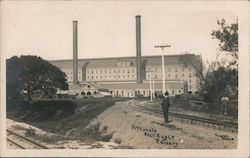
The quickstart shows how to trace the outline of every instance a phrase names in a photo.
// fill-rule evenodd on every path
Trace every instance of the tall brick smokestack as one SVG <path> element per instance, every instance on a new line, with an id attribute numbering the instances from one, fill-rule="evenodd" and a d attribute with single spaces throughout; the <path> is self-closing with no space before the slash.
<path id="1" fill-rule="evenodd" d="M 73 21 L 73 83 L 74 85 L 78 84 L 78 48 L 77 33 L 77 21 Z"/>
<path id="2" fill-rule="evenodd" d="M 136 60 L 137 64 L 136 68 L 137 72 L 136 78 L 137 76 L 137 83 L 142 83 L 141 66 L 142 66 L 141 63 L 141 17 L 142 16 L 138 15 L 136 17 Z"/>

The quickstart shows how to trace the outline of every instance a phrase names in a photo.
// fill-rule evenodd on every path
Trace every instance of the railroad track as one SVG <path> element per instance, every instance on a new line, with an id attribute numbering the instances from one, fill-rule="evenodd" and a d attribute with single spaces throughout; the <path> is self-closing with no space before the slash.
<path id="1" fill-rule="evenodd" d="M 220 129 L 228 129 L 232 131 L 234 131 L 238 129 L 238 123 L 224 122 L 211 119 L 203 118 L 195 116 L 193 116 L 182 114 L 171 112 L 169 112 L 169 115 L 175 118 L 182 120 L 187 120 L 191 123 L 200 124 L 204 124 L 208 126 L 211 126 L 216 127 Z M 152 114 L 159 116 L 162 116 L 163 114 L 163 112 L 161 110 L 149 108 L 147 107 L 143 107 L 138 105 L 134 105 L 130 103 L 129 105 L 133 108 L 137 110 Z"/>
<path id="2" fill-rule="evenodd" d="M 49 148 L 34 141 L 30 139 L 20 135 L 12 131 L 8 130 L 7 131 L 7 141 L 11 144 L 15 146 L 17 147 L 15 148 L 24 149 L 49 149 Z"/>

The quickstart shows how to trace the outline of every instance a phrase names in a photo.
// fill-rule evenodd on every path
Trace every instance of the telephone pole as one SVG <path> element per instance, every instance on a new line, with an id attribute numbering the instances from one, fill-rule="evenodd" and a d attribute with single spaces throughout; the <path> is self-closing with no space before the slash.
<path id="1" fill-rule="evenodd" d="M 166 89 L 165 84 L 165 70 L 164 55 L 164 49 L 168 47 L 171 47 L 171 45 L 156 45 L 155 48 L 161 48 L 162 56 L 162 79 L 163 89 L 162 91 L 164 98 L 165 96 Z"/>

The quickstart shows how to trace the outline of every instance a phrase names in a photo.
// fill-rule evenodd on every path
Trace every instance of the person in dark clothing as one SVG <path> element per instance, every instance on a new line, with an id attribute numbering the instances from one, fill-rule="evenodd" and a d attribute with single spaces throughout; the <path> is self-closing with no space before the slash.
<path id="1" fill-rule="evenodd" d="M 168 117 L 168 109 L 170 106 L 170 99 L 169 94 L 166 90 L 165 95 L 165 96 L 162 103 L 163 114 L 164 114 L 165 123 L 168 123 L 169 122 Z"/>

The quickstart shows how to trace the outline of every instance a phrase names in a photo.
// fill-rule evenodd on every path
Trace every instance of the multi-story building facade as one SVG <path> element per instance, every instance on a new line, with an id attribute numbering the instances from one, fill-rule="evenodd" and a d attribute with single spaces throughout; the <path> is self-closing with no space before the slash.
<path id="1" fill-rule="evenodd" d="M 162 90 L 162 69 L 161 56 L 145 56 L 140 58 L 142 59 L 141 66 L 141 71 L 142 83 L 136 83 L 137 75 L 136 71 L 137 71 L 136 57 L 103 58 L 89 59 L 78 59 L 78 80 L 79 84 L 97 84 L 102 86 L 109 90 L 114 96 L 125 96 L 132 97 L 139 93 L 145 96 L 150 95 L 149 82 L 151 76 L 151 80 L 154 80 L 154 88 L 159 91 Z M 165 78 L 166 88 L 170 93 L 172 95 L 181 94 L 190 91 L 194 92 L 199 91 L 200 86 L 200 82 L 199 77 L 197 72 L 191 64 L 188 64 L 190 57 L 195 60 L 197 64 L 201 64 L 201 60 L 199 55 L 189 54 L 184 55 L 175 55 L 165 56 Z M 54 61 L 50 61 L 50 63 L 60 68 L 67 76 L 67 82 L 71 85 L 73 81 L 73 77 L 72 60 L 58 60 Z M 185 59 L 186 55 L 189 57 Z"/>

